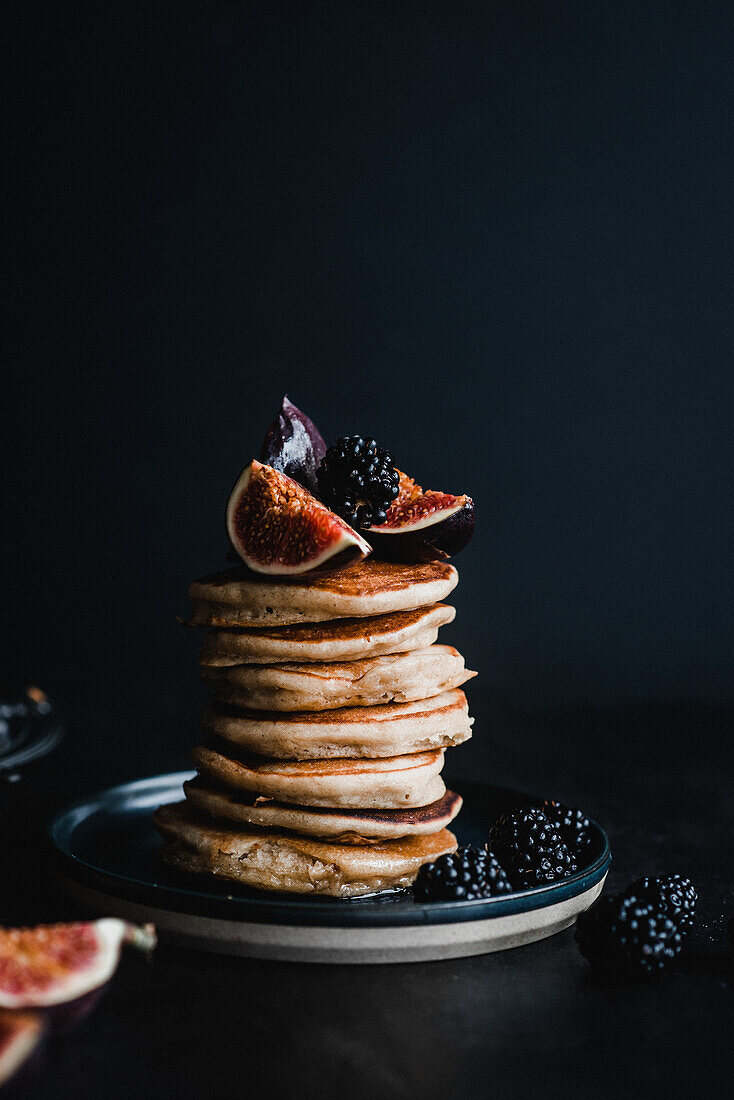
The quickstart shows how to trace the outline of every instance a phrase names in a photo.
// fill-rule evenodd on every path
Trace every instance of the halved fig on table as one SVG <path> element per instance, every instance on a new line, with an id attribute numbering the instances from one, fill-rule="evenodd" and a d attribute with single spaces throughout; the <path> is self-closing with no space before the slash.
<path id="1" fill-rule="evenodd" d="M 366 533 L 377 558 L 396 562 L 423 562 L 448 559 L 463 549 L 469 542 L 473 534 L 475 522 L 474 504 L 471 498 L 465 495 L 458 496 L 437 491 L 425 490 L 406 474 L 399 472 L 399 494 L 388 509 L 385 521 L 378 526 L 369 528 Z"/>
<path id="2" fill-rule="evenodd" d="M 260 461 L 296 481 L 315 494 L 318 488 L 316 472 L 326 452 L 326 445 L 320 433 L 312 421 L 284 395 L 279 412 L 267 431 L 260 456 Z"/>
<path id="3" fill-rule="evenodd" d="M 104 918 L 96 921 L 68 923 L 17 929 L 0 929 L 0 1007 L 9 1009 L 45 1008 L 78 1000 L 106 983 L 116 971 L 122 947 L 126 944 L 149 952 L 155 947 L 156 939 L 153 925 L 139 927 L 115 918 Z"/>
<path id="4" fill-rule="evenodd" d="M 11 1080 L 32 1054 L 43 1034 L 44 1029 L 41 1015 L 33 1012 L 5 1011 L 0 1009 L 0 1087 Z"/>
<path id="5" fill-rule="evenodd" d="M 364 538 L 293 479 L 254 459 L 240 475 L 229 499 L 226 516 L 227 530 L 232 546 L 245 564 L 258 573 L 289 576 L 327 568 L 332 569 L 343 568 L 367 556 L 372 550 Z"/>

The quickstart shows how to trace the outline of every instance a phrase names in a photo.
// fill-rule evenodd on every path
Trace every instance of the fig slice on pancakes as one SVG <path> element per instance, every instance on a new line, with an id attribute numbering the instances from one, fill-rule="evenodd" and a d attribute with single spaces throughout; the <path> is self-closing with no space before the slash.
<path id="1" fill-rule="evenodd" d="M 312 420 L 292 403 L 286 394 L 276 417 L 270 425 L 261 450 L 260 461 L 294 479 L 312 493 L 316 493 L 318 486 L 316 472 L 326 452 L 326 443 Z"/>
<path id="2" fill-rule="evenodd" d="M 411 477 L 399 471 L 399 494 L 388 509 L 383 524 L 369 528 L 366 532 L 377 557 L 392 561 L 415 562 L 444 561 L 464 549 L 474 533 L 475 513 L 473 500 L 467 495 L 455 495 L 433 490 L 424 490 Z"/>
<path id="3" fill-rule="evenodd" d="M 366 557 L 371 551 L 369 544 L 343 520 L 327 508 L 302 486 L 286 475 L 254 459 L 241 473 L 230 496 L 226 513 L 227 531 L 233 548 L 248 567 L 256 573 L 285 576 L 293 576 L 321 569 L 340 569 Z"/>

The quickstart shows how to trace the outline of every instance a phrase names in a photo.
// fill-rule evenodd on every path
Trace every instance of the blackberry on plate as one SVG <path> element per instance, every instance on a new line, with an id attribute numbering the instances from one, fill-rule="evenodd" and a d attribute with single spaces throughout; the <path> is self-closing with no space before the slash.
<path id="1" fill-rule="evenodd" d="M 594 969 L 608 977 L 651 976 L 661 973 L 676 957 L 682 948 L 683 937 L 676 921 L 661 913 L 654 904 L 628 891 L 604 897 L 578 918 L 575 937 L 581 952 Z"/>
<path id="2" fill-rule="evenodd" d="M 486 851 L 485 866 L 485 873 L 488 890 L 487 896 L 497 896 L 513 892 L 513 887 L 505 871 L 498 861 L 495 855 L 492 851 Z"/>
<path id="3" fill-rule="evenodd" d="M 414 883 L 414 894 L 417 900 L 433 901 L 454 900 L 473 900 L 491 897 L 511 892 L 512 888 L 504 872 L 492 854 L 473 846 L 467 846 L 458 849 L 455 853 L 441 856 L 436 861 L 422 866 Z"/>
<path id="4" fill-rule="evenodd" d="M 634 882 L 625 892 L 652 905 L 661 916 L 669 917 L 676 922 L 683 936 L 694 926 L 697 897 L 697 893 L 690 879 L 680 875 L 660 877 L 644 877 Z"/>
<path id="5" fill-rule="evenodd" d="M 321 500 L 354 527 L 365 528 L 380 525 L 385 521 L 387 509 L 399 493 L 399 475 L 387 451 L 377 446 L 375 439 L 364 439 L 361 435 L 342 438 L 327 451 L 317 471 L 317 478 Z"/>
<path id="6" fill-rule="evenodd" d="M 544 802 L 540 808 L 545 814 L 571 852 L 578 857 L 580 865 L 588 862 L 593 844 L 593 835 L 591 821 L 580 809 L 568 806 L 560 802 L 549 800 Z"/>
<path id="7" fill-rule="evenodd" d="M 521 889 L 546 885 L 575 873 L 578 869 L 578 862 L 575 854 L 571 852 L 557 829 L 542 810 L 534 807 L 516 809 L 501 816 L 492 826 L 489 836 L 489 846 L 505 869 L 514 888 Z"/>

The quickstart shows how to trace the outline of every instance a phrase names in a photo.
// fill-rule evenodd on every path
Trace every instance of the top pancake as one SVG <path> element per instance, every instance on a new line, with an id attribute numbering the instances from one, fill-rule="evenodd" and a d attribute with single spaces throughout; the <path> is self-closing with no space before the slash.
<path id="1" fill-rule="evenodd" d="M 415 650 L 431 646 L 436 640 L 439 628 L 455 619 L 454 607 L 439 603 L 434 605 L 367 618 L 346 618 L 316 623 L 308 623 L 271 628 L 266 626 L 235 629 L 212 630 L 205 636 L 200 658 L 202 667 L 225 667 L 242 664 L 267 664 L 285 661 L 314 662 L 351 661 L 367 657 Z"/>
<path id="2" fill-rule="evenodd" d="M 458 572 L 448 563 L 436 562 L 408 565 L 366 559 L 336 573 L 325 576 L 302 576 L 275 581 L 270 577 L 256 575 L 238 566 L 193 582 L 188 591 L 193 610 L 189 623 L 196 626 L 235 627 L 253 624 L 280 626 L 352 617 L 362 618 L 429 606 L 445 598 L 458 583 Z"/>

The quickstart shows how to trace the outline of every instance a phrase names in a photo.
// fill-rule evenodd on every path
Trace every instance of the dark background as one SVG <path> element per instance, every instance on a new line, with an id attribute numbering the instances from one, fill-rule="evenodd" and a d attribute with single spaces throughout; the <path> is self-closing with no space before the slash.
<path id="1" fill-rule="evenodd" d="M 10 355 L 17 374 L 6 402 L 9 485 L 2 526 L 11 543 L 4 616 L 13 674 L 49 683 L 106 679 L 114 690 L 144 696 L 162 715 L 187 714 L 196 706 L 195 639 L 173 623 L 191 578 L 221 565 L 225 549 L 222 512 L 234 477 L 257 449 L 284 391 L 312 415 L 329 441 L 351 432 L 374 433 L 424 485 L 474 495 L 480 517 L 473 545 L 460 557 L 459 617 L 450 634 L 489 689 L 529 701 L 612 701 L 657 697 L 731 701 L 732 299 L 732 15 L 730 4 L 240 3 L 183 4 L 13 4 L 3 38 L 12 194 L 4 219 L 12 262 Z"/>
<path id="2" fill-rule="evenodd" d="M 569 933 L 512 952 L 414 967 L 305 967 L 195 955 L 161 944 L 150 968 L 126 959 L 107 996 L 82 1026 L 49 1041 L 39 1075 L 21 1096 L 237 1095 L 261 1079 L 263 1095 L 448 1096 L 730 1096 L 733 969 L 724 920 L 732 915 L 732 440 L 734 18 L 731 3 L 401 3 L 174 2 L 5 5 L 0 31 L 5 198 L 1 221 L 7 263 L 4 428 L 2 678 L 15 687 L 35 681 L 55 694 L 68 720 L 64 745 L 0 794 L 0 918 L 6 924 L 67 919 L 78 912 L 49 875 L 44 823 L 54 808 L 103 785 L 187 765 L 202 697 L 194 665 L 198 637 L 176 624 L 190 579 L 224 564 L 224 505 L 238 471 L 255 453 L 284 392 L 313 416 L 326 437 L 372 432 L 424 486 L 472 493 L 478 505 L 477 536 L 459 559 L 458 620 L 445 633 L 482 675 L 469 686 L 476 736 L 447 763 L 455 778 L 478 777 L 580 804 L 606 826 L 613 848 L 612 889 L 644 873 L 690 873 L 700 891 L 699 924 L 682 965 L 661 984 L 610 991 L 595 984 Z"/>

